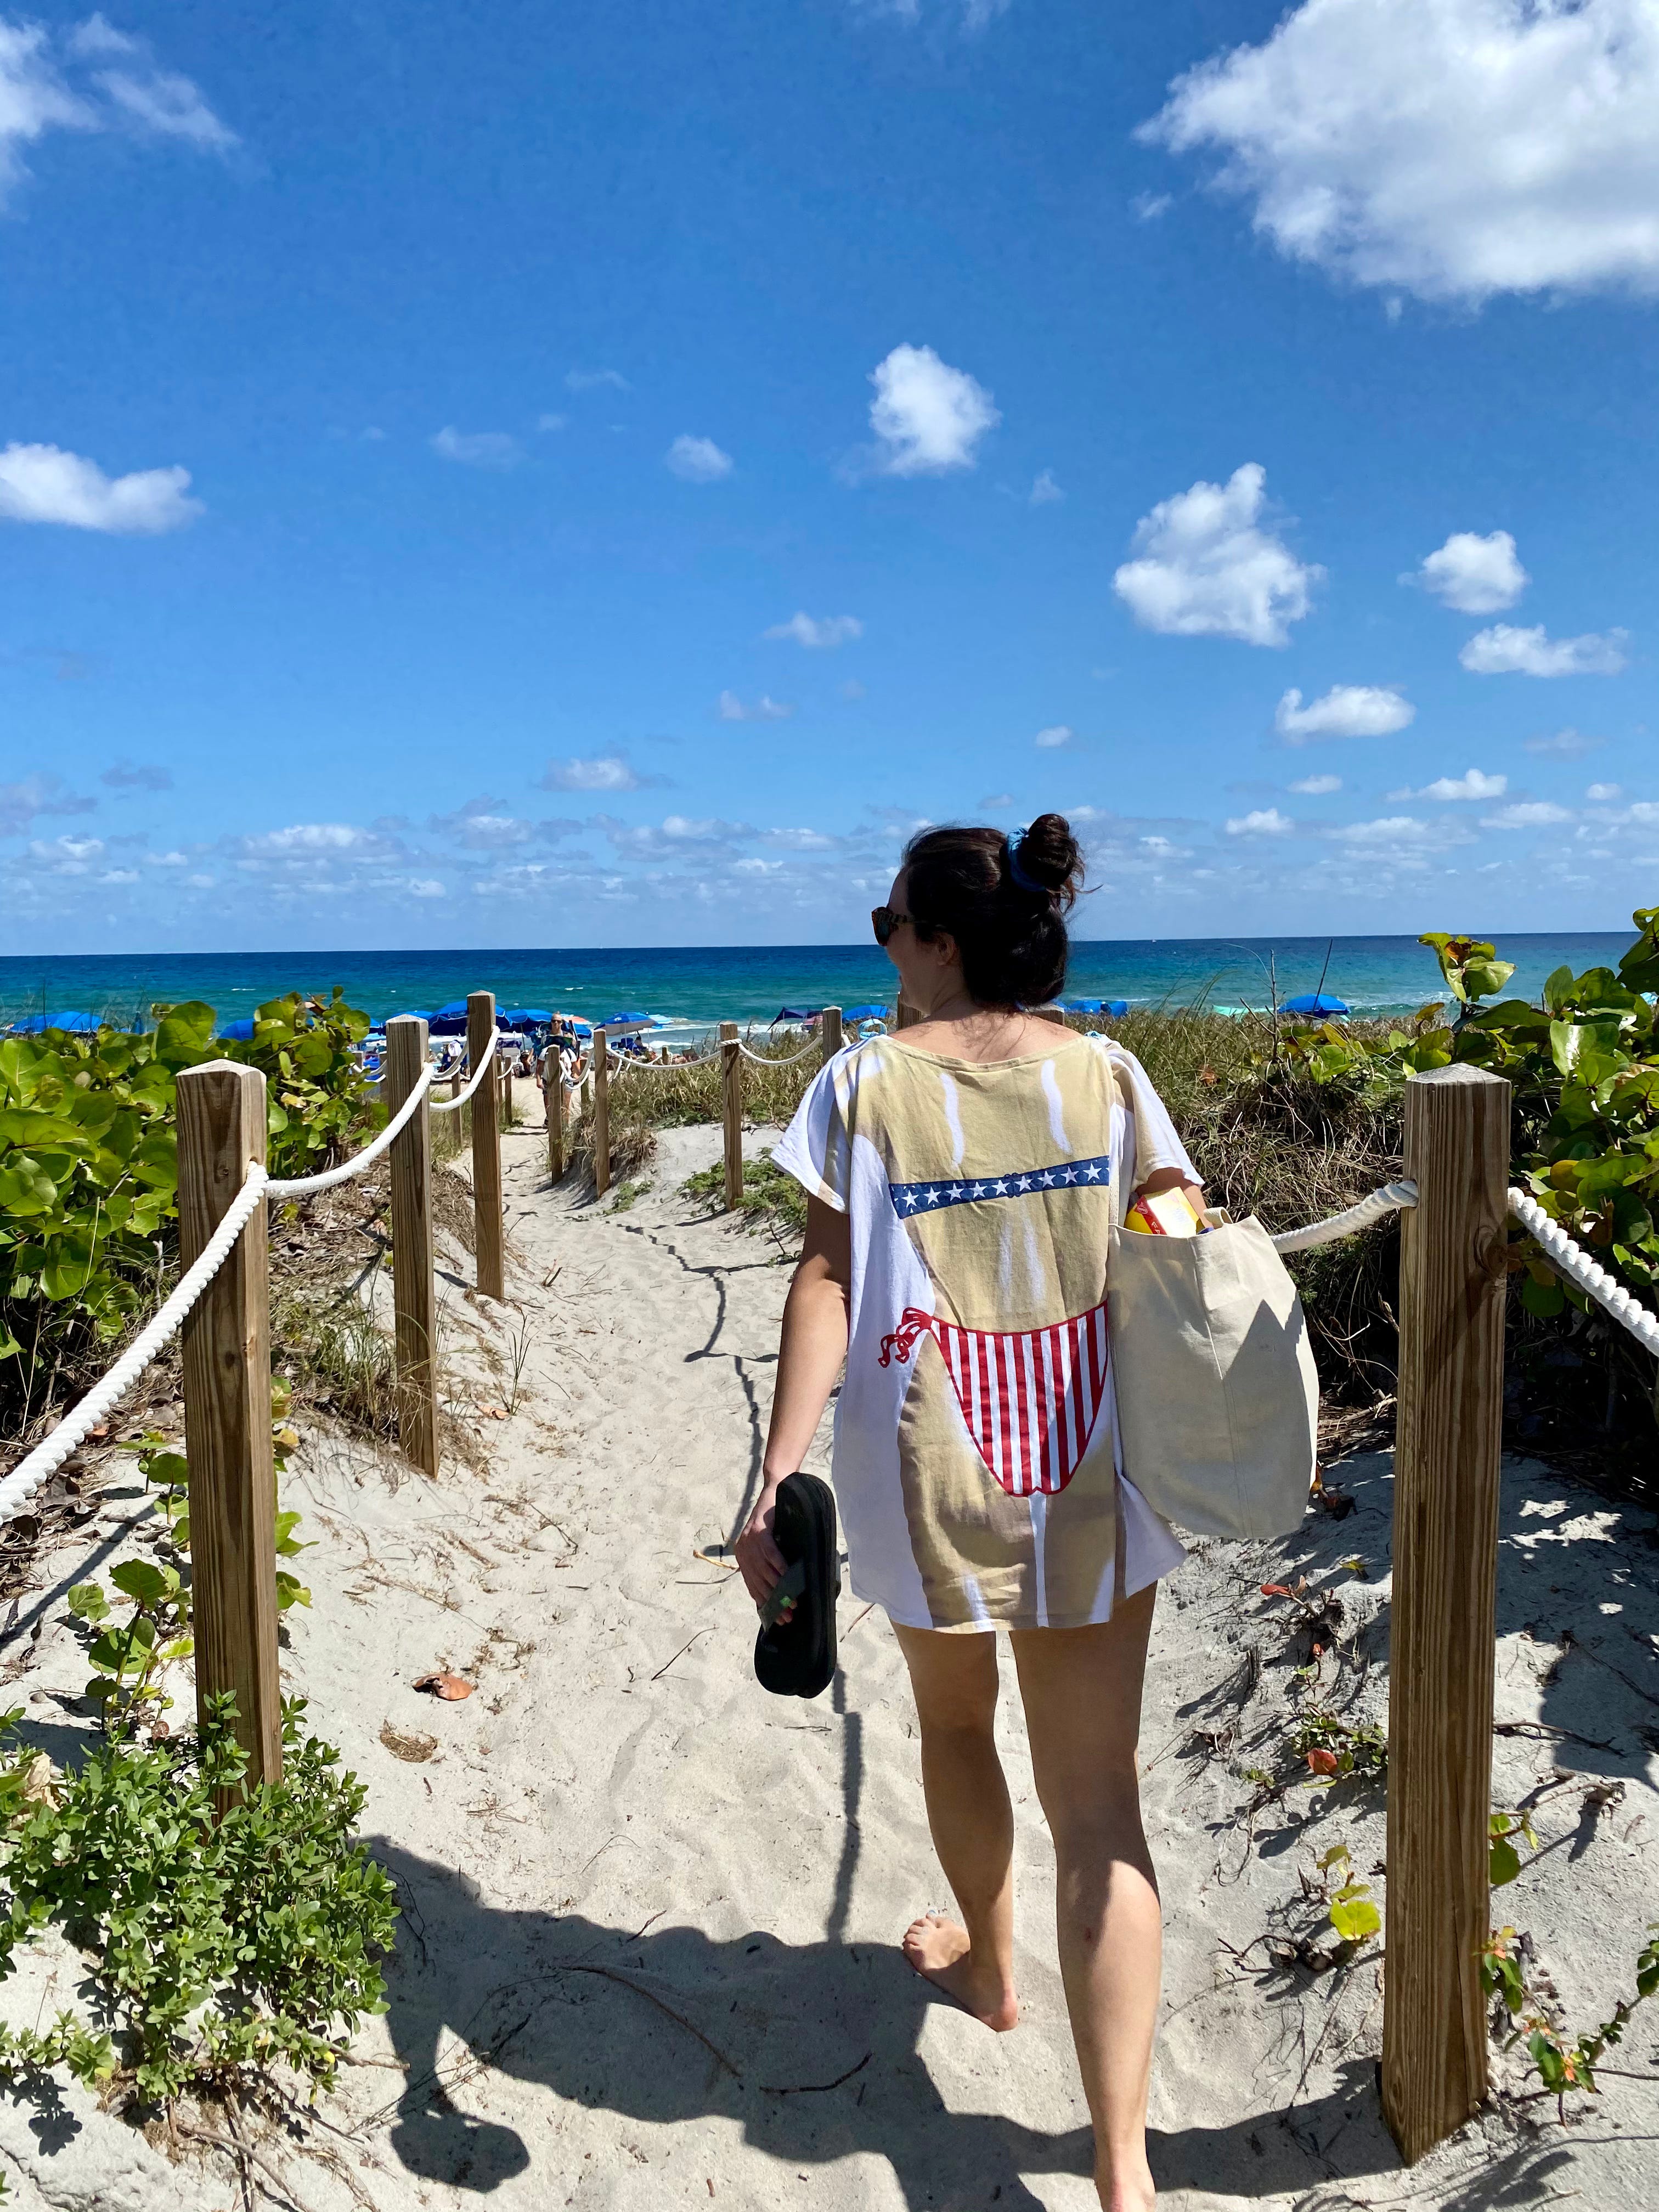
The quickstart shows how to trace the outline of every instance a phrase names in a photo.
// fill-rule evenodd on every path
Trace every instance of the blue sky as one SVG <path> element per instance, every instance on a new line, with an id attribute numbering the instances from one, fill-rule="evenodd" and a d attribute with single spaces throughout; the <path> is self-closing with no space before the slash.
<path id="1" fill-rule="evenodd" d="M 1089 937 L 1608 927 L 1659 896 L 1659 773 L 1653 750 L 1655 302 L 1659 280 L 1659 0 L 1309 0 L 1290 9 L 1222 0 L 1111 11 L 1053 0 L 646 0 L 646 4 L 152 4 L 15 12 L 0 0 L 0 833 L 4 951 L 836 940 L 861 933 L 904 835 L 921 820 L 1073 815 L 1099 888 L 1080 922 Z"/>

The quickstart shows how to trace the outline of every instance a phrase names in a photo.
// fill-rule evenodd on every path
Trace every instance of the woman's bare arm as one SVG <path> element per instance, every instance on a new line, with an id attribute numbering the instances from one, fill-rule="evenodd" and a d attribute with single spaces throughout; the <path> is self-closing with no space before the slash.
<path id="1" fill-rule="evenodd" d="M 851 1237 L 848 1218 L 817 1199 L 809 1199 L 806 1237 L 785 1307 L 769 1432 L 763 1466 L 763 1490 L 736 1546 L 736 1559 L 751 1597 L 763 1605 L 786 1565 L 771 1537 L 776 1486 L 800 1467 L 844 1363 L 848 1349 Z"/>

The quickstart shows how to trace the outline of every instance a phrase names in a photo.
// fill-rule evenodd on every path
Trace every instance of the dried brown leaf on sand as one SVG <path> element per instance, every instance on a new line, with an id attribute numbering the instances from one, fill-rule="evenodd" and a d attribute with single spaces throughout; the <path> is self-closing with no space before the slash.
<path id="1" fill-rule="evenodd" d="M 430 1759 L 438 1748 L 437 1738 L 417 1732 L 406 1733 L 398 1730 L 388 1719 L 382 1726 L 379 1740 L 396 1758 L 409 1763 L 419 1763 Z"/>

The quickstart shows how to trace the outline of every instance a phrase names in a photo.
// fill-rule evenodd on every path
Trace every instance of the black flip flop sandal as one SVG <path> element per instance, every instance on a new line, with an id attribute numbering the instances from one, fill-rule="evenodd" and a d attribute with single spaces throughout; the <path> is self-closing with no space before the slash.
<path id="1" fill-rule="evenodd" d="M 763 1608 L 754 1656 L 755 1674 L 763 1688 L 775 1694 L 811 1698 L 820 1694 L 833 1679 L 836 1659 L 836 1608 L 840 1578 L 834 1497 L 828 1485 L 817 1476 L 799 1472 L 783 1480 L 777 1492 L 772 1536 L 787 1566 Z M 793 1598 L 793 1612 L 785 1620 L 781 1610 Z"/>

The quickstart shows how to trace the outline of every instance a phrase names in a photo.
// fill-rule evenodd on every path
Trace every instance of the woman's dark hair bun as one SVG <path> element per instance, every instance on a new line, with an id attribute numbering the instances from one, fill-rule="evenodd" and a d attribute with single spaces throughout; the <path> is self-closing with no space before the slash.
<path id="1" fill-rule="evenodd" d="M 1068 910 L 1074 902 L 1083 873 L 1082 853 L 1065 817 L 1050 811 L 1036 817 L 1020 836 L 1011 838 L 1011 854 L 1019 873 L 1041 884 Z"/>
<path id="2" fill-rule="evenodd" d="M 1073 906 L 1084 875 L 1082 854 L 1064 817 L 1048 812 L 1012 836 L 988 826 L 945 827 L 924 830 L 911 840 L 904 853 L 907 907 L 924 942 L 948 933 L 960 949 L 966 990 L 981 1005 L 1013 1007 L 1047 1004 L 1064 989 L 1068 943 L 1063 914 Z"/>

